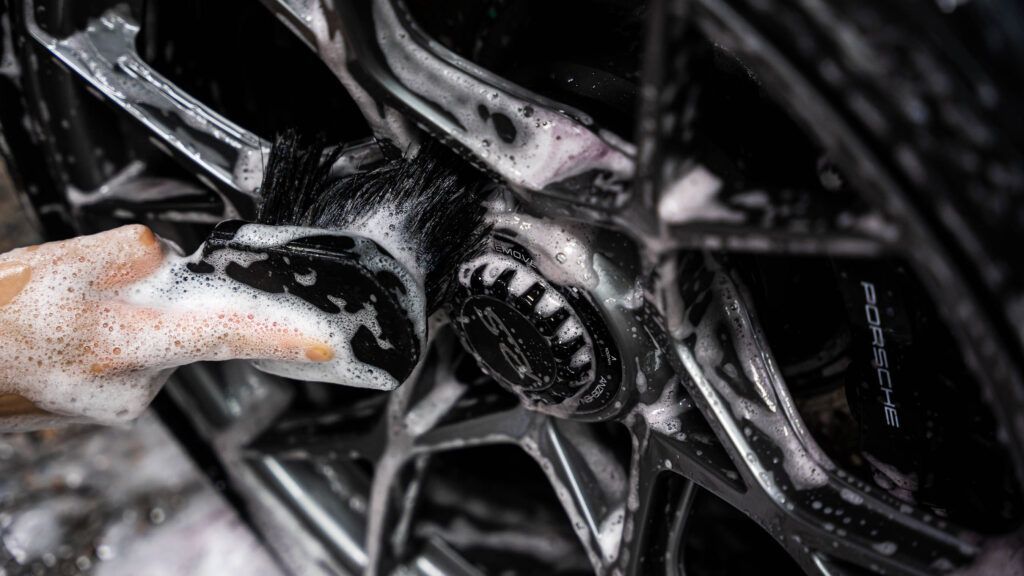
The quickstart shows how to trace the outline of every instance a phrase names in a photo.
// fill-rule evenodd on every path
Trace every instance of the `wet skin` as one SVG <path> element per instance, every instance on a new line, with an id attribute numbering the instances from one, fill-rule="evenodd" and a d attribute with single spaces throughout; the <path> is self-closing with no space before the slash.
<path id="1" fill-rule="evenodd" d="M 336 356 L 334 349 L 298 326 L 261 316 L 259 308 L 233 309 L 230 303 L 189 309 L 136 305 L 125 297 L 133 287 L 159 271 L 169 255 L 169 247 L 144 226 L 132 225 L 89 236 L 17 249 L 0 256 L 0 429 L 22 429 L 72 420 L 123 421 L 137 416 L 163 384 L 170 368 L 198 361 L 253 358 L 306 362 L 328 362 Z"/>

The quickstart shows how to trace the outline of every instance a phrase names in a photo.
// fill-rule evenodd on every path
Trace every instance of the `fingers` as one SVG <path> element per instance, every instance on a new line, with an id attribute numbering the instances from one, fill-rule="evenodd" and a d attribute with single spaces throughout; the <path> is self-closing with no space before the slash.
<path id="1" fill-rule="evenodd" d="M 150 275 L 160 267 L 164 260 L 163 247 L 153 232 L 147 227 L 140 225 L 129 225 L 91 237 L 92 241 L 81 248 L 89 249 L 96 248 L 98 243 L 102 243 L 103 247 L 96 256 L 98 265 L 106 267 L 98 275 L 94 288 L 99 290 L 112 289 L 136 282 Z"/>
<path id="2" fill-rule="evenodd" d="M 0 256 L 0 326 L 3 330 L 0 355 L 11 362 L 30 357 L 36 372 L 47 370 L 77 374 L 85 380 L 103 375 L 150 372 L 201 360 L 252 358 L 326 363 L 336 356 L 331 346 L 279 318 L 275 320 L 257 313 L 228 310 L 214 298 L 206 302 L 189 302 L 189 307 L 164 308 L 139 306 L 126 303 L 119 294 L 120 290 L 150 276 L 164 264 L 165 254 L 161 241 L 146 226 L 132 225 L 93 235 L 16 250 Z"/>
<path id="3" fill-rule="evenodd" d="M 294 361 L 325 362 L 334 359 L 335 351 L 329 345 L 298 327 L 250 313 L 204 309 L 189 311 L 142 308 L 116 303 L 105 303 L 99 312 L 97 337 L 84 353 L 88 360 L 83 363 L 92 375 L 115 374 L 141 370 L 157 370 L 199 361 L 254 358 Z"/>
<path id="4" fill-rule="evenodd" d="M 26 264 L 16 261 L 10 261 L 6 262 L 0 262 L 0 307 L 3 307 L 13 300 L 25 287 L 31 279 L 31 268 Z"/>
<path id="5" fill-rule="evenodd" d="M 0 394 L 0 417 L 40 416 L 49 414 L 48 412 L 40 408 L 34 403 L 23 396 L 16 394 Z"/>
<path id="6" fill-rule="evenodd" d="M 163 245 L 148 227 L 140 225 L 129 225 L 112 230 L 86 236 L 13 250 L 0 256 L 0 264 L 19 263 L 28 267 L 34 272 L 33 276 L 49 287 L 73 288 L 68 294 L 81 294 L 88 290 L 100 290 L 113 289 L 135 282 L 151 274 L 161 266 L 165 257 Z"/>
<path id="7" fill-rule="evenodd" d="M 138 283 L 156 275 L 167 264 L 182 262 L 168 256 L 165 246 L 148 228 L 136 225 L 75 239 L 16 250 L 0 255 L 0 418 L 52 416 L 56 414 L 112 422 L 139 413 L 166 378 L 169 368 L 198 361 L 240 358 L 309 363 L 331 362 L 342 352 L 331 347 L 331 328 L 291 316 L 268 297 L 265 302 L 224 298 L 222 293 L 194 288 L 187 299 L 132 300 L 129 296 Z"/>

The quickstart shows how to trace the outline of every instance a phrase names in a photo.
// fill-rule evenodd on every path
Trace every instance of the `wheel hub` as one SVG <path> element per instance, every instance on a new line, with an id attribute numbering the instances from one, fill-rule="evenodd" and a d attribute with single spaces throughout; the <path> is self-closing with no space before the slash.
<path id="1" fill-rule="evenodd" d="M 538 258 L 525 248 L 509 241 L 497 239 L 489 244 L 494 252 L 480 256 L 464 264 L 451 310 L 456 330 L 467 349 L 475 356 L 481 367 L 503 386 L 521 397 L 526 403 L 550 410 L 553 406 L 562 415 L 592 415 L 611 405 L 622 387 L 622 368 L 619 351 L 601 314 L 584 291 L 552 282 L 534 265 Z"/>

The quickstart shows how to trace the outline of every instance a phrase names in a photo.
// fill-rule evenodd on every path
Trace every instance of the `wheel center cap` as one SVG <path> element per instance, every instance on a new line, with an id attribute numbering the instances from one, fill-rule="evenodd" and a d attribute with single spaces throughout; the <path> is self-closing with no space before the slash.
<path id="1" fill-rule="evenodd" d="M 462 316 L 466 319 L 463 325 L 467 336 L 468 343 L 490 372 L 507 386 L 528 391 L 542 390 L 552 384 L 557 374 L 557 364 L 551 350 L 548 340 L 541 335 L 531 322 L 518 311 L 501 300 L 488 296 L 473 296 L 466 300 L 462 308 Z"/>

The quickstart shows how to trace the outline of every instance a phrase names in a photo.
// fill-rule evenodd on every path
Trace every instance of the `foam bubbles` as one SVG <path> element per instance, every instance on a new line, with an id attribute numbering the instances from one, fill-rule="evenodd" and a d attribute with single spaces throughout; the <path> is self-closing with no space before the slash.
<path id="1" fill-rule="evenodd" d="M 353 313 L 328 314 L 292 294 L 270 294 L 233 281 L 222 272 L 227 263 L 260 260 L 259 253 L 230 251 L 214 263 L 215 273 L 195 274 L 186 267 L 200 256 L 183 257 L 144 226 L 133 225 L 90 236 L 15 250 L 0 256 L 0 323 L 5 337 L 0 338 L 0 398 L 25 399 L 28 415 L 4 421 L 14 426 L 38 427 L 56 418 L 114 423 L 133 419 L 142 412 L 176 366 L 198 361 L 253 358 L 262 369 L 281 375 L 379 389 L 392 389 L 401 383 L 379 367 L 357 361 L 350 343 L 354 332 L 365 325 L 378 340 L 382 338 L 375 308 L 370 304 Z M 361 238 L 357 243 L 362 265 L 394 273 L 410 290 L 407 311 L 422 345 L 425 323 L 421 284 L 394 260 L 381 254 L 373 243 Z M 309 229 L 243 225 L 238 238 L 269 247 L 310 233 Z M 382 339 L 377 344 L 386 349 L 390 344 Z"/>
<path id="2" fill-rule="evenodd" d="M 520 297 L 537 282 L 545 289 L 543 297 L 538 300 L 534 311 L 541 317 L 547 317 L 560 308 L 571 309 L 571 306 L 552 284 L 542 277 L 520 270 L 509 280 L 508 291 L 511 296 Z M 584 344 L 570 357 L 570 366 L 577 368 L 593 363 L 593 343 L 589 333 L 575 314 L 571 314 L 557 329 L 554 338 L 556 342 L 565 343 L 582 337 Z M 507 270 L 511 261 L 505 256 L 495 253 L 485 253 L 464 264 L 460 270 L 459 281 L 465 287 L 470 287 L 473 272 L 483 265 L 482 278 L 484 286 L 492 287 L 501 273 Z"/>
<path id="3" fill-rule="evenodd" d="M 464 130 L 449 130 L 447 136 L 474 153 L 476 158 L 514 184 L 537 191 L 591 171 L 603 172 L 612 183 L 630 179 L 635 171 L 633 147 L 610 133 L 594 131 L 564 114 L 538 106 L 496 83 L 487 84 L 476 78 L 488 74 L 465 61 L 451 62 L 433 53 L 434 46 L 424 47 L 415 42 L 391 2 L 377 1 L 373 3 L 377 41 L 384 59 L 399 81 L 417 95 L 438 106 Z M 512 134 L 498 129 L 497 119 L 502 119 Z"/>
<path id="4" fill-rule="evenodd" d="M 727 207 L 720 202 L 718 196 L 723 186 L 722 180 L 702 165 L 698 165 L 667 186 L 658 204 L 658 214 L 663 221 L 672 224 L 680 224 L 698 220 L 730 222 L 739 222 L 743 220 L 743 214 Z"/>

